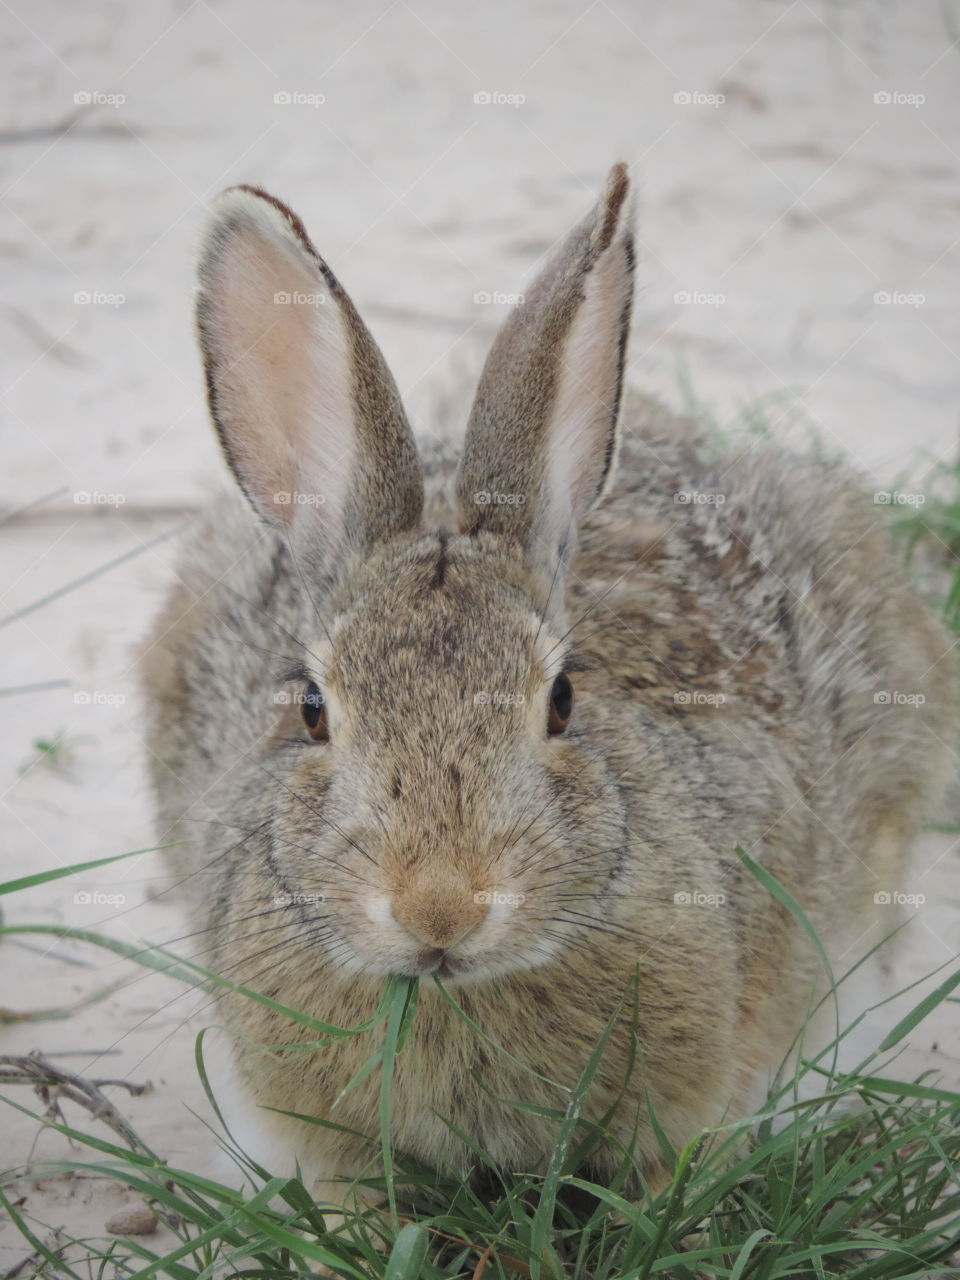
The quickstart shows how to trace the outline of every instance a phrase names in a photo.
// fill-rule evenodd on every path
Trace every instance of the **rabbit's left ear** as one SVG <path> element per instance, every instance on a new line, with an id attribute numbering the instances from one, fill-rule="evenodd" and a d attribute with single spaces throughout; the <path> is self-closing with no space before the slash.
<path id="1" fill-rule="evenodd" d="M 568 235 L 499 334 L 483 369 L 469 423 L 456 487 L 463 528 L 470 533 L 488 531 L 518 538 L 532 555 L 552 565 L 567 558 L 582 520 L 606 487 L 615 461 L 617 425 L 632 297 L 633 252 L 630 219 L 627 213 L 629 181 L 625 164 L 611 169 L 604 193 L 591 213 Z"/>

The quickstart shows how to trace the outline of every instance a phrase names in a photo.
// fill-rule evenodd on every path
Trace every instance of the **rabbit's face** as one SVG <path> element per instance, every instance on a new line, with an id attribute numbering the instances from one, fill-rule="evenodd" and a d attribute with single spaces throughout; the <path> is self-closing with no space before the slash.
<path id="1" fill-rule="evenodd" d="M 566 645 L 555 622 L 548 626 L 520 557 L 502 549 L 494 537 L 408 537 L 380 551 L 355 572 L 327 630 L 310 638 L 311 657 L 298 675 L 306 723 L 319 716 L 316 689 L 321 691 L 326 740 L 316 742 L 302 725 L 305 744 L 279 797 L 272 858 L 286 899 L 323 926 L 317 937 L 338 965 L 374 973 L 430 974 L 465 980 L 543 964 L 596 915 L 598 897 L 609 887 L 624 841 L 624 816 L 616 785 L 589 740 L 589 704 L 577 706 L 576 675 L 565 675 Z"/>

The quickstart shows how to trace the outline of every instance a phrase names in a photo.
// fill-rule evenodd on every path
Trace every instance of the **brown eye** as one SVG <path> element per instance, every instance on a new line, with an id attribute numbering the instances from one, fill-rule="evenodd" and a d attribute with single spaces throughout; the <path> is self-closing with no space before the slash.
<path id="1" fill-rule="evenodd" d="M 304 722 L 312 738 L 317 741 L 327 741 L 329 736 L 328 731 L 326 707 L 322 692 L 315 683 L 311 682 L 306 686 L 303 698 L 302 711 Z"/>
<path id="2" fill-rule="evenodd" d="M 569 723 L 573 708 L 573 692 L 571 683 L 567 675 L 562 672 L 555 679 L 551 690 L 548 714 L 548 733 L 552 735 L 563 733 Z"/>

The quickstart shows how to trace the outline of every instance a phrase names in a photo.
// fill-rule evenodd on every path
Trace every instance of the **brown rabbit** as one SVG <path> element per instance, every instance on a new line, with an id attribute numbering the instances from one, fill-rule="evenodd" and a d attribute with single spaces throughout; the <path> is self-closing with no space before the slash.
<path id="1" fill-rule="evenodd" d="M 614 167 L 599 205 L 568 235 L 498 336 L 481 377 L 456 474 L 435 460 L 424 475 L 393 379 L 354 307 L 290 209 L 260 190 L 238 187 L 220 197 L 202 248 L 198 316 L 211 416 L 237 486 L 200 519 L 144 660 L 160 829 L 184 841 L 175 853 L 213 969 L 326 1022 L 352 1028 L 374 1012 L 386 974 L 421 975 L 420 1006 L 394 1076 L 393 1145 L 444 1172 L 466 1175 L 475 1158 L 446 1121 L 474 1138 L 503 1170 L 543 1168 L 555 1140 L 554 1124 L 497 1098 L 561 1107 L 625 993 L 585 1114 L 598 1118 L 624 1093 L 592 1172 L 607 1177 L 631 1145 L 637 1171 L 657 1186 L 665 1173 L 647 1102 L 674 1145 L 758 1103 L 825 982 L 808 936 L 736 855 L 739 844 L 801 903 L 842 974 L 895 923 L 875 898 L 903 886 L 908 847 L 948 782 L 956 707 L 951 641 L 909 590 L 877 516 L 849 470 L 763 446 L 723 451 L 647 399 L 621 399 L 633 263 L 625 167 Z M 259 1003 L 225 993 L 240 1108 L 263 1139 L 253 1150 L 280 1173 L 299 1163 L 322 1199 L 344 1201 L 353 1178 L 376 1173 L 376 1075 L 333 1104 L 373 1045 L 362 1035 L 304 1053 L 267 1055 L 256 1047 L 314 1038 Z M 370 1141 L 277 1115 L 267 1107 L 306 1113 L 370 1135 Z M 488 1039 L 476 1034 L 445 1002 L 431 977 L 439 976 Z M 443 528 L 445 482 L 454 483 L 456 517 Z M 635 1024 L 638 1058 L 628 1073 Z"/>

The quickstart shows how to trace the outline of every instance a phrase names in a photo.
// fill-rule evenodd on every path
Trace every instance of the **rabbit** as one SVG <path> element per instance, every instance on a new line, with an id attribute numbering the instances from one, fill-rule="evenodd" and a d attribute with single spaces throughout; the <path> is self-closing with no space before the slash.
<path id="1" fill-rule="evenodd" d="M 663 1186 L 671 1174 L 649 1112 L 674 1148 L 759 1104 L 828 981 L 804 927 L 737 854 L 742 848 L 788 891 L 817 931 L 839 975 L 895 926 L 884 897 L 904 884 L 910 845 L 951 782 L 957 694 L 951 639 L 909 587 L 876 509 L 848 465 L 796 455 L 771 443 L 722 443 L 623 383 L 635 268 L 628 169 L 615 165 L 593 210 L 559 244 L 495 339 L 480 378 L 457 465 L 436 449 L 419 454 L 392 375 L 353 304 L 289 207 L 257 187 L 235 187 L 218 196 L 201 247 L 197 318 L 210 415 L 234 484 L 199 517 L 142 658 L 149 754 L 160 831 L 194 911 L 196 953 L 210 969 L 329 1024 L 353 1029 L 372 1015 L 389 974 L 419 978 L 419 1006 L 393 1075 L 392 1147 L 448 1176 L 467 1177 L 477 1164 L 473 1142 L 499 1170 L 543 1171 L 557 1137 L 546 1109 L 563 1109 L 605 1027 L 610 1037 L 582 1113 L 605 1127 L 587 1162 L 595 1178 L 610 1178 L 630 1151 L 629 1194 Z M 239 1124 L 273 1172 L 301 1171 L 319 1201 L 337 1205 L 377 1199 L 356 1180 L 378 1176 L 377 1071 L 342 1095 L 383 1031 L 324 1042 L 271 1007 L 220 989 Z M 434 977 L 476 1025 L 460 1018 Z M 312 1125 L 278 1110 L 333 1122 Z"/>

